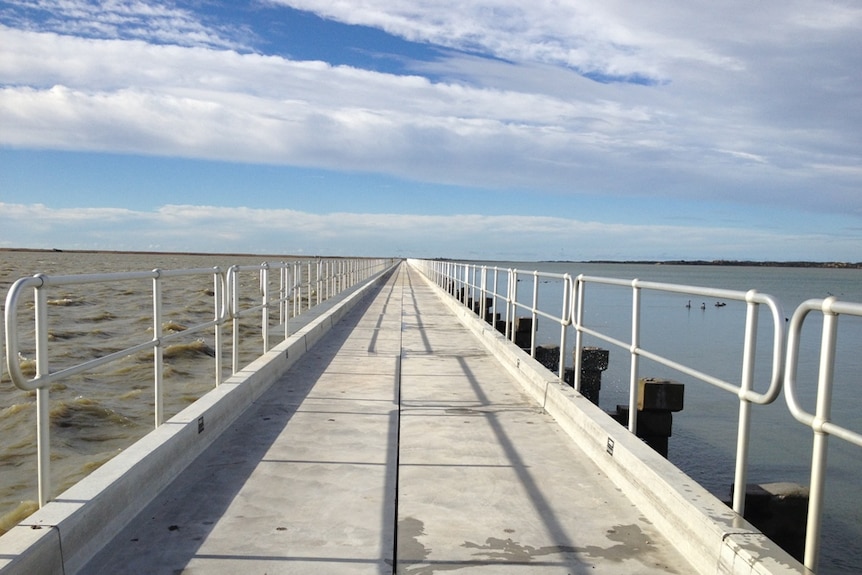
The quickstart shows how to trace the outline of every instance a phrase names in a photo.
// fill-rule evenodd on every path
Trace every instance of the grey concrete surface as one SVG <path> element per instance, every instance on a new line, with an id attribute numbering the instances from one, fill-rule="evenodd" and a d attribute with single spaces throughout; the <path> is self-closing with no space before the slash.
<path id="1" fill-rule="evenodd" d="M 96 574 L 144 573 L 162 574 L 393 573 L 423 575 L 434 573 L 692 573 L 691 564 L 522 389 L 491 354 L 439 300 L 430 285 L 404 264 L 369 304 L 357 306 L 230 426 L 210 447 L 81 571 Z"/>

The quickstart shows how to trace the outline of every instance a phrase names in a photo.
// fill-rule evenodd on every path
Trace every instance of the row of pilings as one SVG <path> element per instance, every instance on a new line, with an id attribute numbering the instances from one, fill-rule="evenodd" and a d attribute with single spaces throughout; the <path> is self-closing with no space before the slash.
<path id="1" fill-rule="evenodd" d="M 645 378 L 640 380 L 637 420 L 637 435 L 660 454 L 667 458 L 669 438 L 672 434 L 672 413 L 683 409 L 684 385 L 675 381 Z M 493 311 L 493 297 L 486 297 L 484 303 L 471 297 L 463 287 L 456 290 L 453 282 L 448 291 L 480 317 L 484 311 L 484 320 L 501 333 L 506 334 L 508 328 L 515 344 L 529 353 L 532 345 L 533 317 L 517 317 L 509 324 Z M 603 373 L 609 367 L 609 350 L 597 347 L 586 346 L 580 350 L 581 356 L 580 393 L 598 407 Z M 534 358 L 552 372 L 558 373 L 561 357 L 560 347 L 555 345 L 536 345 Z M 617 405 L 615 411 L 607 413 L 625 427 L 629 418 L 629 405 Z M 575 385 L 573 368 L 565 368 L 564 382 L 571 386 Z M 577 350 L 573 350 L 573 365 L 576 357 Z"/>
<path id="2" fill-rule="evenodd" d="M 805 531 L 808 502 L 808 489 L 795 483 L 780 482 L 776 483 L 752 483 L 747 486 L 745 504 L 745 518 L 801 562 L 804 553 Z M 684 406 L 684 385 L 671 379 L 639 378 L 636 423 L 636 435 L 667 459 L 669 451 L 669 439 L 672 434 L 673 413 L 682 411 Z M 529 353 L 532 346 L 533 317 L 517 317 L 509 324 L 493 311 L 493 298 L 488 296 L 483 303 L 468 296 L 463 288 L 456 290 L 454 283 L 450 283 L 448 292 L 480 316 L 484 313 L 484 321 L 494 326 L 497 331 L 506 335 L 508 327 L 516 345 Z M 598 407 L 603 374 L 609 367 L 609 350 L 585 345 L 581 350 L 581 372 L 579 392 Z M 558 373 L 561 356 L 560 347 L 555 345 L 540 345 L 535 348 L 534 359 L 553 373 Z M 605 412 L 623 426 L 628 426 L 630 406 L 617 404 L 614 411 Z M 574 368 L 565 368 L 564 382 L 574 387 Z M 576 358 L 577 349 L 572 349 L 573 365 Z"/>

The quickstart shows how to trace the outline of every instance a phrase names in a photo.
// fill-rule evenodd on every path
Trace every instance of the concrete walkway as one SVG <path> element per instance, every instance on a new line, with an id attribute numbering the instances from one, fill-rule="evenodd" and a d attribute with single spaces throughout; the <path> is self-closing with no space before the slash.
<path id="1" fill-rule="evenodd" d="M 442 303 L 423 277 L 403 264 L 374 297 L 358 307 L 298 362 L 174 482 L 172 488 L 155 500 L 88 565 L 84 573 L 219 574 L 336 573 L 508 573 L 615 574 L 690 573 L 693 569 L 555 423 L 523 393 L 497 361 Z"/>

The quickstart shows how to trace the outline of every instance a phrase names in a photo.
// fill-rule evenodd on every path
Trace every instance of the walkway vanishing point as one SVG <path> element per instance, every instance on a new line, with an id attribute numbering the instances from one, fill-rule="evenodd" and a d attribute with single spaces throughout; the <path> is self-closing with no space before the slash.
<path id="1" fill-rule="evenodd" d="M 327 302 L 294 336 L 121 454 L 8 533 L 0 545 L 0 569 L 3 573 L 172 574 L 383 573 L 414 574 L 451 573 L 768 574 L 804 573 L 802 567 L 749 524 L 573 390 L 404 262 L 371 285 Z"/>

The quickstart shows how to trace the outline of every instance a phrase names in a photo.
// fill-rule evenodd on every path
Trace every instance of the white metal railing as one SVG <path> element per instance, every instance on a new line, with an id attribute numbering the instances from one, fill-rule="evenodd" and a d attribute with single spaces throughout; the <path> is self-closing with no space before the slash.
<path id="1" fill-rule="evenodd" d="M 834 296 L 824 299 L 810 299 L 799 305 L 792 316 L 788 330 L 787 361 L 784 384 L 786 402 L 794 418 L 813 430 L 813 443 L 804 564 L 811 570 L 815 570 L 818 562 L 822 519 L 822 507 L 826 475 L 828 438 L 834 436 L 862 448 L 862 434 L 849 430 L 831 421 L 832 395 L 839 315 L 862 316 L 862 304 L 838 301 Z M 801 407 L 797 393 L 797 369 L 799 358 L 799 347 L 804 321 L 811 311 L 820 312 L 823 316 L 815 413 L 811 415 Z"/>
<path id="2" fill-rule="evenodd" d="M 515 323 L 518 311 L 522 310 L 530 314 L 530 344 L 528 350 L 532 358 L 536 356 L 536 336 L 538 329 L 538 318 L 543 317 L 560 325 L 560 352 L 566 348 L 567 327 L 571 325 L 571 313 L 570 306 L 573 281 L 569 274 L 559 274 L 536 271 L 527 272 L 515 269 L 450 262 L 436 262 L 441 266 L 437 274 L 438 278 L 446 278 L 450 283 L 451 293 L 461 298 L 465 305 L 471 306 L 480 317 L 487 318 L 490 312 L 492 322 L 496 320 L 498 303 L 504 303 L 505 313 L 503 334 L 511 341 L 516 342 Z M 557 314 L 552 310 L 539 308 L 539 284 L 546 281 L 561 282 L 563 287 L 561 304 Z M 525 278 L 532 278 L 532 289 L 528 304 L 518 300 L 518 284 Z M 562 382 L 565 375 L 565 363 L 562 359 L 559 363 L 558 376 Z M 506 280 L 505 291 L 501 292 L 499 287 L 501 274 Z"/>
<path id="3" fill-rule="evenodd" d="M 229 315 L 233 323 L 232 370 L 235 374 L 239 369 L 239 340 L 240 336 L 239 323 L 242 317 L 260 313 L 261 337 L 264 353 L 271 348 L 269 329 L 271 324 L 270 315 L 272 309 L 277 307 L 279 320 L 285 340 L 290 334 L 290 317 L 300 315 L 305 301 L 305 311 L 360 281 L 381 270 L 381 261 L 386 262 L 391 260 L 344 260 L 320 259 L 315 261 L 295 262 L 263 263 L 259 265 L 234 265 L 227 269 L 227 283 L 229 290 Z M 259 303 L 244 308 L 240 301 L 240 277 L 243 272 L 255 272 L 259 277 Z M 272 277 L 278 272 L 277 278 Z"/>
<path id="4" fill-rule="evenodd" d="M 262 353 L 266 353 L 270 348 L 270 311 L 273 306 L 278 306 L 279 318 L 283 326 L 285 339 L 289 336 L 289 323 L 290 313 L 286 308 L 292 299 L 299 305 L 299 298 L 294 295 L 300 293 L 303 286 L 310 284 L 309 279 L 303 284 L 297 271 L 298 266 L 294 263 L 288 264 L 282 262 L 277 264 L 263 263 L 259 265 L 232 265 L 227 272 L 227 284 L 229 288 L 229 315 L 232 321 L 233 333 L 231 372 L 236 373 L 240 368 L 240 319 L 256 312 L 262 313 L 260 323 L 261 329 Z M 240 302 L 241 285 L 240 280 L 241 272 L 257 272 L 259 287 L 259 304 L 243 309 Z M 271 294 L 272 288 L 270 274 L 273 270 L 277 271 L 279 283 L 275 299 Z M 293 310 L 295 315 L 301 310 L 297 307 Z M 292 282 L 295 273 L 298 280 Z"/>
<path id="5" fill-rule="evenodd" d="M 785 336 L 782 306 L 774 297 L 751 290 L 747 292 L 636 280 L 625 280 L 579 275 L 576 279 L 574 318 L 573 324 L 576 330 L 575 349 L 580 349 L 583 335 L 587 334 L 615 346 L 628 350 L 631 356 L 629 388 L 629 431 L 636 433 L 637 411 L 634 407 L 638 402 L 639 358 L 645 358 L 735 395 L 739 402 L 739 414 L 737 424 L 737 446 L 735 462 L 733 509 L 740 514 L 744 513 L 749 451 L 751 404 L 771 404 L 781 392 Z M 642 315 L 641 296 L 643 290 L 682 294 L 746 302 L 746 311 L 741 376 L 738 384 L 703 372 L 646 349 L 641 345 L 641 323 Z M 616 339 L 585 325 L 583 317 L 586 298 L 586 287 L 589 283 L 631 287 L 631 336 L 628 342 Z M 754 390 L 755 356 L 760 305 L 766 305 L 771 312 L 773 327 L 773 346 L 771 376 L 768 388 L 763 394 Z M 575 388 L 579 390 L 580 366 L 580 355 L 575 353 Z"/>
<path id="6" fill-rule="evenodd" d="M 537 324 L 536 319 L 540 316 L 558 322 L 561 327 L 558 375 L 561 382 L 564 378 L 564 355 L 567 325 L 575 329 L 575 350 L 581 349 L 585 334 L 627 351 L 630 355 L 629 406 L 638 404 L 639 358 L 645 358 L 735 395 L 739 403 L 733 506 L 738 513 L 743 515 L 748 471 L 751 405 L 772 403 L 780 392 L 782 384 L 785 336 L 782 306 L 774 297 L 751 290 L 747 292 L 703 287 L 579 275 L 573 283 L 570 274 L 557 274 L 535 271 L 527 272 L 506 268 L 506 292 L 497 292 L 499 268 L 452 262 L 423 262 L 421 268 L 439 285 L 446 287 L 484 318 L 485 296 L 506 301 L 506 337 L 514 341 L 514 334 L 510 332 L 518 309 L 530 312 L 532 321 L 529 353 L 535 358 Z M 683 294 L 746 302 L 746 314 L 740 383 L 727 381 L 644 348 L 641 343 L 641 321 L 642 317 L 641 294 L 643 290 Z M 589 283 L 631 288 L 631 337 L 624 342 L 585 324 L 586 287 Z M 758 307 L 764 305 L 770 310 L 773 324 L 773 340 L 771 376 L 768 388 L 763 394 L 754 389 L 755 362 L 759 315 Z M 539 285 L 542 278 L 563 282 L 563 299 L 555 311 L 539 310 Z M 532 276 L 532 297 L 529 305 L 518 302 L 518 283 L 525 276 Z M 580 392 L 582 354 L 574 352 L 573 387 Z M 633 434 L 637 432 L 637 410 L 630 407 L 628 427 Z M 489 290 L 487 284 L 488 271 L 493 272 L 494 280 Z M 481 297 L 481 309 L 476 303 L 476 297 Z"/>
<path id="7" fill-rule="evenodd" d="M 220 267 L 207 269 L 165 270 L 103 274 L 89 274 L 50 276 L 42 274 L 17 280 L 11 287 L 6 299 L 5 317 L 6 337 L 6 364 L 12 382 L 21 389 L 36 392 L 38 481 L 38 498 L 41 507 L 50 499 L 50 443 L 49 388 L 51 384 L 124 358 L 141 351 L 154 350 L 154 362 L 155 426 L 163 422 L 163 350 L 166 343 L 214 327 L 216 334 L 216 370 L 220 373 L 220 334 L 225 312 L 224 299 L 224 275 Z M 153 334 L 151 338 L 120 350 L 52 372 L 49 351 L 47 300 L 48 289 L 53 287 L 137 281 L 135 280 L 152 280 Z M 214 283 L 214 318 L 209 321 L 189 326 L 184 331 L 172 334 L 163 334 L 162 301 L 162 284 L 167 278 L 198 276 L 196 275 L 212 275 Z M 19 301 L 24 291 L 32 288 L 34 293 L 35 350 L 36 374 L 29 379 L 22 371 L 19 361 L 19 332 L 18 325 Z"/>
<path id="8" fill-rule="evenodd" d="M 483 307 L 486 294 L 507 302 L 507 327 L 517 309 L 529 311 L 533 319 L 531 354 L 535 351 L 535 319 L 538 314 L 559 320 L 565 331 L 567 308 L 571 314 L 570 324 L 576 333 L 575 349 L 581 349 L 583 335 L 588 335 L 628 351 L 631 357 L 629 396 L 630 405 L 637 405 L 639 358 L 645 358 L 735 395 L 739 404 L 733 507 L 741 516 L 744 512 L 752 404 L 773 403 L 784 387 L 788 408 L 796 419 L 812 429 L 814 435 L 805 552 L 805 566 L 812 570 L 816 569 L 819 553 L 828 437 L 833 436 L 862 447 L 862 435 L 830 421 L 838 317 L 843 314 L 862 317 L 862 304 L 842 302 L 832 298 L 807 300 L 796 309 L 787 329 L 781 304 L 775 297 L 752 290 L 746 292 L 703 287 L 579 275 L 575 278 L 571 304 L 562 303 L 557 314 L 537 310 L 539 277 L 547 276 L 567 282 L 567 275 L 534 273 L 532 306 L 511 303 L 517 300 L 518 278 L 528 272 L 444 261 L 415 261 L 415 265 L 436 283 L 456 296 L 462 293 L 465 305 L 481 295 Z M 642 295 L 643 290 L 674 293 L 745 302 L 746 311 L 740 382 L 727 381 L 646 349 L 641 345 Z M 588 284 L 623 287 L 631 290 L 631 335 L 629 340 L 617 339 L 585 323 L 584 312 L 587 303 L 586 288 Z M 820 351 L 820 364 L 815 414 L 810 414 L 801 407 L 797 398 L 796 379 L 800 335 L 805 318 L 813 310 L 824 315 Z M 755 358 L 760 305 L 768 308 L 772 321 L 772 343 L 771 374 L 767 389 L 762 392 L 755 390 Z M 574 387 L 580 389 L 580 353 L 574 353 Z M 636 409 L 629 409 L 629 430 L 636 432 Z M 506 291 L 497 292 L 499 273 L 507 274 Z M 487 273 L 493 273 L 492 287 L 487 287 Z"/>
<path id="9" fill-rule="evenodd" d="M 19 279 L 11 286 L 6 298 L 5 317 L 5 362 L 11 380 L 19 389 L 36 392 L 38 500 L 41 507 L 51 498 L 50 471 L 50 442 L 49 389 L 52 384 L 143 351 L 154 350 L 155 427 L 164 423 L 163 351 L 168 343 L 210 329 L 214 329 L 215 386 L 222 382 L 222 330 L 229 317 L 233 322 L 232 371 L 237 372 L 240 343 L 238 320 L 241 316 L 260 311 L 263 353 L 269 349 L 270 308 L 279 307 L 279 320 L 284 326 L 284 338 L 289 337 L 288 318 L 302 312 L 302 298 L 308 299 L 308 309 L 328 298 L 370 278 L 390 267 L 395 259 L 357 259 L 319 260 L 273 264 L 264 263 L 259 266 L 232 266 L 226 271 L 219 267 L 191 269 L 51 276 L 42 274 Z M 120 350 L 53 371 L 49 355 L 48 289 L 64 286 L 143 281 L 152 280 L 153 336 Z M 212 276 L 214 310 L 212 319 L 188 326 L 175 333 L 165 333 L 163 327 L 163 285 L 166 280 L 178 278 L 182 280 L 198 276 Z M 21 332 L 18 319 L 23 310 L 19 303 L 24 293 L 33 289 L 34 338 L 36 371 L 34 377 L 26 377 L 19 362 Z M 245 287 L 239 282 L 240 272 L 253 270 L 259 273 L 258 289 L 261 304 L 241 310 L 240 294 Z M 279 271 L 278 287 L 273 298 L 270 273 L 274 269 Z"/>

